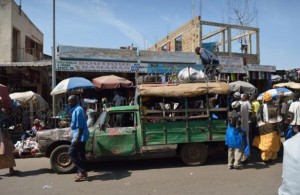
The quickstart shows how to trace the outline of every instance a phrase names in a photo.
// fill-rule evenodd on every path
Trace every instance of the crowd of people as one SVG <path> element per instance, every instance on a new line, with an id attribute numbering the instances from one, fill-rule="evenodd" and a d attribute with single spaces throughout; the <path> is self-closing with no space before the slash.
<path id="1" fill-rule="evenodd" d="M 269 163 L 273 162 L 277 159 L 277 155 L 281 146 L 281 136 L 287 139 L 299 132 L 300 118 L 300 93 L 294 93 L 293 100 L 286 100 L 283 93 L 278 93 L 274 100 L 269 92 L 264 93 L 261 102 L 255 96 L 245 93 L 241 95 L 238 91 L 232 94 L 230 101 L 231 110 L 228 116 L 228 127 L 226 133 L 226 144 L 228 147 L 228 169 L 243 169 L 251 156 L 253 147 L 259 149 L 261 154 L 261 160 L 265 163 Z M 78 170 L 75 181 L 85 180 L 87 177 L 87 173 L 85 165 L 85 144 L 89 136 L 88 127 L 92 126 L 95 122 L 95 118 L 94 114 L 98 112 L 97 100 L 86 100 L 87 106 L 85 110 L 81 105 L 77 96 L 72 95 L 68 98 L 70 117 L 70 128 L 73 133 L 72 143 L 69 151 L 69 155 Z M 0 135 L 0 169 L 8 168 L 10 176 L 19 172 L 12 167 L 16 166 L 13 154 L 14 145 L 10 146 L 11 141 L 9 137 L 9 133 L 1 128 Z M 41 131 L 45 128 L 39 119 L 35 119 L 30 133 L 25 131 L 21 139 L 25 140 L 35 135 L 37 131 Z M 117 92 L 113 100 L 115 106 L 122 105 L 123 98 Z M 0 96 L 0 118 L 3 118 L 2 100 Z M 106 98 L 101 98 L 102 107 L 105 107 L 107 102 Z"/>
<path id="2" fill-rule="evenodd" d="M 300 95 L 299 93 L 295 93 L 292 101 L 291 99 L 287 100 L 284 96 L 284 92 L 279 92 L 276 98 L 273 98 L 271 94 L 267 92 L 264 93 L 261 101 L 258 101 L 256 97 L 252 94 L 251 97 L 249 94 L 245 93 L 241 95 L 238 91 L 232 94 L 231 103 L 231 111 L 228 118 L 228 126 L 226 134 L 226 144 L 228 147 L 228 169 L 242 169 L 249 159 L 253 149 L 259 149 L 261 154 L 261 160 L 265 163 L 273 163 L 276 159 L 281 146 L 281 137 L 288 139 L 299 131 L 300 119 L 300 100 L 299 102 Z"/>

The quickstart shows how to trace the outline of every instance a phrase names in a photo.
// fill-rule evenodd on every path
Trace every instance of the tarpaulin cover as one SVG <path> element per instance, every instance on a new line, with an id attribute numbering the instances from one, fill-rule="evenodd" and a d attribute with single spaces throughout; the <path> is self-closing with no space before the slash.
<path id="1" fill-rule="evenodd" d="M 163 84 L 155 85 L 151 85 L 143 84 L 138 86 L 139 95 L 142 96 L 147 96 L 168 97 L 194 97 L 207 94 L 228 94 L 229 92 L 229 87 L 227 83 L 221 82 L 209 82 L 207 83 L 187 83 L 174 85 Z"/>
<path id="2" fill-rule="evenodd" d="M 250 83 L 243 81 L 236 81 L 229 83 L 229 87 L 231 92 L 239 92 L 243 94 L 243 93 L 247 93 L 252 95 L 256 95 L 257 93 L 257 88 Z"/>

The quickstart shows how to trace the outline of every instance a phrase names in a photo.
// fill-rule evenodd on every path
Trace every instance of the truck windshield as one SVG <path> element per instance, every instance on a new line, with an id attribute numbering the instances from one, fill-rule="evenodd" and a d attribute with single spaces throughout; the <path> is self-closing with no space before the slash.
<path id="1" fill-rule="evenodd" d="M 96 122 L 94 126 L 99 127 L 100 124 L 101 126 L 104 122 L 107 114 L 107 111 L 106 110 L 102 111 L 102 112 Z"/>

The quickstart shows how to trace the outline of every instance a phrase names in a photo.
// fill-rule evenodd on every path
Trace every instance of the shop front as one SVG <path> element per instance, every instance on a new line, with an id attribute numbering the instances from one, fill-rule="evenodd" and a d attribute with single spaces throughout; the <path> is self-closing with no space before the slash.
<path id="1" fill-rule="evenodd" d="M 273 87 L 272 86 L 271 74 L 274 74 L 276 71 L 276 66 L 266 65 L 260 65 L 252 64 L 248 64 L 247 67 L 247 69 L 249 73 L 250 82 L 257 87 L 259 92 L 263 92 Z"/>

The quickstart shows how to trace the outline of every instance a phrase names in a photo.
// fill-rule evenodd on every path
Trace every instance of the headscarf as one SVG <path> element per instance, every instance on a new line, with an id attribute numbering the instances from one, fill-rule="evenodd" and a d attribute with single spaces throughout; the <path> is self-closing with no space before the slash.
<path id="1" fill-rule="evenodd" d="M 266 92 L 265 94 L 264 92 L 263 98 L 263 102 L 268 102 L 272 100 L 272 95 L 270 93 Z"/>
<path id="2" fill-rule="evenodd" d="M 240 102 L 238 101 L 234 101 L 231 105 L 233 109 L 240 107 Z"/>
<path id="3" fill-rule="evenodd" d="M 233 97 L 237 100 L 239 100 L 241 98 L 241 94 L 239 92 L 235 92 L 233 95 Z"/>

